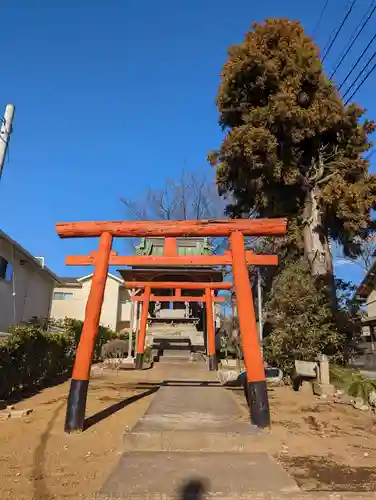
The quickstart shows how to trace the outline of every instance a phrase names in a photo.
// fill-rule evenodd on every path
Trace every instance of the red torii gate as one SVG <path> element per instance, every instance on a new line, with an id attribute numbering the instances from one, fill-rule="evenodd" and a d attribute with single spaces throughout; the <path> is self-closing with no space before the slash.
<path id="1" fill-rule="evenodd" d="M 148 313 L 149 304 L 152 300 L 174 302 L 204 302 L 206 306 L 206 316 L 207 338 L 209 365 L 209 370 L 214 371 L 217 369 L 217 364 L 215 342 L 215 335 L 213 309 L 213 302 L 221 301 L 211 295 L 214 290 L 228 290 L 232 288 L 232 282 L 210 282 L 206 283 L 194 282 L 145 282 L 129 281 L 125 283 L 125 288 L 144 289 L 144 295 L 133 297 L 133 300 L 142 301 L 142 312 L 137 345 L 136 364 L 136 369 L 142 369 L 144 353 Z M 151 291 L 153 288 L 160 289 L 176 289 L 176 296 L 151 296 Z M 189 297 L 181 295 L 181 290 L 204 290 L 205 294 L 203 296 Z"/>
<path id="2" fill-rule="evenodd" d="M 57 223 L 56 228 L 57 233 L 61 238 L 100 237 L 97 254 L 82 258 L 80 265 L 84 265 L 84 261 L 94 264 L 94 270 L 91 288 L 86 307 L 84 323 L 74 365 L 68 402 L 65 426 L 65 432 L 82 431 L 84 427 L 85 413 L 90 371 L 95 341 L 99 323 L 108 269 L 108 265 L 113 265 L 115 259 L 121 259 L 118 265 L 137 265 L 157 263 L 161 265 L 217 265 L 223 263 L 232 265 L 239 322 L 247 378 L 251 417 L 251 422 L 258 427 L 264 428 L 270 426 L 270 413 L 263 361 L 260 349 L 252 295 L 247 266 L 250 262 L 244 244 L 244 236 L 277 236 L 285 234 L 287 226 L 286 219 L 234 219 L 230 220 L 164 221 L 117 221 Z M 118 257 L 111 252 L 113 237 L 164 237 L 168 251 L 165 257 Z M 219 256 L 206 256 L 176 257 L 176 237 L 195 237 L 195 236 L 218 237 L 229 237 L 231 253 L 220 257 L 221 261 L 215 261 Z M 71 257 L 66 260 L 71 265 L 77 265 L 78 257 Z M 174 259 L 174 263 L 169 262 L 165 259 Z M 136 263 L 128 264 L 131 260 Z"/>

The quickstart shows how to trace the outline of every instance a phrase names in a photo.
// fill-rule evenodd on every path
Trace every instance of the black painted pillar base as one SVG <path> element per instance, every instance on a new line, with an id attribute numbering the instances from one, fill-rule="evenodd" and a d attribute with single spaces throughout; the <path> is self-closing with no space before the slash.
<path id="1" fill-rule="evenodd" d="M 217 358 L 215 354 L 210 354 L 209 356 L 208 354 L 209 370 L 210 371 L 217 371 L 218 366 L 217 362 Z"/>
<path id="2" fill-rule="evenodd" d="M 142 353 L 137 353 L 136 356 L 135 369 L 138 370 L 142 370 L 143 368 L 143 362 L 144 354 Z"/>
<path id="3" fill-rule="evenodd" d="M 69 433 L 82 432 L 84 428 L 85 414 L 89 380 L 76 380 L 72 379 L 68 399 L 66 416 L 65 427 L 65 432 Z"/>
<path id="4" fill-rule="evenodd" d="M 262 381 L 254 382 L 247 382 L 248 396 L 248 403 L 250 408 L 251 422 L 254 425 L 260 428 L 266 428 L 270 427 L 270 413 L 268 397 L 267 384 L 266 380 Z"/>

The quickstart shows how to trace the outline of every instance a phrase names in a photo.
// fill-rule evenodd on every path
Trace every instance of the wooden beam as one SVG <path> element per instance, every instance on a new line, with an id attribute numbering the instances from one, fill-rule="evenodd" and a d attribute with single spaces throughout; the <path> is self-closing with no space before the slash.
<path id="1" fill-rule="evenodd" d="M 233 231 L 238 231 L 247 236 L 279 236 L 285 234 L 287 229 L 287 219 L 241 219 L 219 220 L 147 221 L 102 221 L 80 222 L 65 222 L 56 224 L 56 230 L 58 235 L 62 238 L 99 237 L 103 232 L 107 232 L 115 237 L 194 237 L 198 236 L 211 237 L 225 237 L 230 235 Z"/>
<path id="2" fill-rule="evenodd" d="M 168 267 L 187 266 L 209 266 L 232 265 L 232 260 L 231 253 L 227 252 L 223 255 L 216 255 L 212 256 L 208 255 L 200 256 L 179 256 L 175 257 L 155 256 L 118 256 L 115 251 L 110 257 L 109 265 L 118 266 L 164 266 Z M 246 253 L 247 265 L 268 266 L 278 265 L 278 255 L 268 255 L 256 254 L 248 250 Z M 91 252 L 89 256 L 81 256 L 75 255 L 66 257 L 66 266 L 79 266 L 94 265 L 95 256 L 96 252 Z"/>
<path id="3" fill-rule="evenodd" d="M 178 255 L 176 238 L 170 237 L 168 237 L 164 239 L 164 256 L 167 257 L 175 257 Z"/>
<path id="4" fill-rule="evenodd" d="M 152 289 L 174 289 L 178 288 L 184 290 L 203 290 L 207 288 L 214 290 L 229 290 L 233 286 L 231 282 L 205 282 L 207 283 L 199 282 L 156 282 L 152 281 L 144 282 L 133 281 L 128 281 L 124 283 L 124 287 L 128 289 L 137 288 L 145 288 L 149 287 Z"/>
<path id="5" fill-rule="evenodd" d="M 200 296 L 176 296 L 178 295 L 170 296 L 159 296 L 151 295 L 150 302 L 173 302 L 177 303 L 192 302 L 206 302 L 206 295 Z M 144 295 L 139 295 L 141 296 L 136 296 L 132 297 L 132 301 L 141 302 L 144 300 Z M 222 297 L 213 297 L 212 301 L 216 303 L 222 303 L 226 300 Z"/>

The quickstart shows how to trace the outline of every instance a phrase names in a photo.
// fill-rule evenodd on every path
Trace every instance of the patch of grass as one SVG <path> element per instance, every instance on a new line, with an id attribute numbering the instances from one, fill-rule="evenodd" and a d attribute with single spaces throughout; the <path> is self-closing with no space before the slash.
<path id="1" fill-rule="evenodd" d="M 342 367 L 334 365 L 330 367 L 330 379 L 332 384 L 336 387 L 344 391 L 349 395 L 355 397 L 361 397 L 367 404 L 369 395 L 372 391 L 376 391 L 376 382 L 365 377 L 357 370 Z"/>
<path id="2" fill-rule="evenodd" d="M 348 388 L 352 384 L 353 376 L 356 371 L 354 369 L 346 368 L 341 366 L 335 365 L 330 365 L 330 382 L 337 388 L 343 390 L 347 392 Z"/>

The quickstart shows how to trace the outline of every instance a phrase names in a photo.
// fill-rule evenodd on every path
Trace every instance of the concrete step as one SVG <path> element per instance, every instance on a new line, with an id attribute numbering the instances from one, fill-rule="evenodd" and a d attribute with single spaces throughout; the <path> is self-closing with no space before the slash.
<path id="1" fill-rule="evenodd" d="M 238 422 L 242 415 L 240 408 L 228 391 L 214 383 L 210 385 L 192 381 L 182 381 L 160 388 L 151 403 L 145 414 L 131 431 L 124 434 L 124 443 L 126 451 L 189 451 L 221 452 L 232 451 L 241 452 L 254 451 L 256 443 L 265 439 L 267 434 L 247 422 Z"/>
<path id="2" fill-rule="evenodd" d="M 367 493 L 345 492 L 306 491 L 285 493 L 257 492 L 252 492 L 251 497 L 247 494 L 242 496 L 235 495 L 227 496 L 220 494 L 216 494 L 215 497 L 204 494 L 202 495 L 200 486 L 193 482 L 176 493 L 169 495 L 164 494 L 162 497 L 158 494 L 148 493 L 146 498 L 150 500 L 203 500 L 215 498 L 217 500 L 376 500 L 376 493 L 368 492 Z M 141 496 L 126 496 L 122 494 L 117 495 L 97 494 L 90 500 L 141 500 Z"/>
<path id="3" fill-rule="evenodd" d="M 275 460 L 265 453 L 258 453 L 242 454 L 236 453 L 142 452 L 135 452 L 123 454 L 116 468 L 104 484 L 99 493 L 99 498 L 104 499 L 110 498 L 127 499 L 137 498 L 142 499 L 201 499 L 208 498 L 223 499 L 270 498 L 254 496 L 256 494 L 284 494 L 286 499 L 299 490 L 295 482 Z"/>
<path id="4" fill-rule="evenodd" d="M 159 362 L 165 363 L 176 362 L 185 362 L 185 363 L 189 362 L 191 354 L 189 350 L 183 350 L 178 349 L 174 350 L 167 350 L 163 351 L 163 355 L 159 358 Z"/>
<path id="5" fill-rule="evenodd" d="M 176 451 L 183 452 L 209 452 L 224 453 L 228 452 L 249 453 L 261 448 L 266 437 L 266 435 L 246 424 L 235 428 L 239 432 L 231 432 L 225 429 L 220 432 L 201 432 L 185 430 L 174 431 L 168 430 L 157 432 L 138 432 L 134 431 L 123 434 L 124 449 L 129 452 L 140 451 L 148 451 L 152 452 L 161 451 L 172 452 Z"/>

